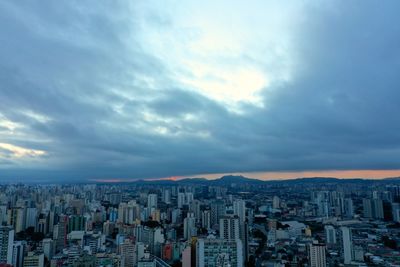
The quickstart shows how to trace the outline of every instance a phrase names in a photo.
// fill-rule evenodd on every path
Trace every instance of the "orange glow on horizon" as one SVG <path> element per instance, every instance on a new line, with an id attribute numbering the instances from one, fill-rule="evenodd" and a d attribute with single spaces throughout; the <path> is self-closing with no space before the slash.
<path id="1" fill-rule="evenodd" d="M 202 174 L 179 176 L 173 176 L 157 178 L 138 178 L 134 179 L 130 178 L 104 178 L 89 179 L 93 182 L 104 183 L 123 183 L 134 182 L 139 180 L 154 181 L 177 181 L 186 178 L 197 178 L 216 179 L 226 175 L 241 175 L 249 178 L 253 178 L 263 180 L 280 180 L 300 178 L 325 177 L 348 179 L 353 178 L 378 179 L 396 177 L 400 177 L 400 170 L 329 170 L 325 171 L 309 171 L 289 172 L 285 171 L 279 172 L 247 172 L 225 173 Z"/>
<path id="2" fill-rule="evenodd" d="M 220 177 L 224 175 L 242 175 L 246 177 L 259 179 L 262 180 L 272 180 L 289 179 L 302 178 L 323 177 L 327 177 L 347 179 L 354 178 L 375 179 L 379 179 L 395 177 L 400 177 L 400 170 L 329 170 L 325 171 L 307 171 L 289 172 L 285 171 L 279 172 L 280 171 L 272 172 L 267 171 L 265 172 L 251 172 L 229 173 L 221 173 L 207 174 L 191 176 L 191 177 L 196 178 L 200 178 L 215 179 Z"/>

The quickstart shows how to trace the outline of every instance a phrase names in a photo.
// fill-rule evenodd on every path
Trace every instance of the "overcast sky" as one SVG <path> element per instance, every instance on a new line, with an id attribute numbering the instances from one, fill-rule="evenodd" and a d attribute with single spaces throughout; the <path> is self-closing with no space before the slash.
<path id="1" fill-rule="evenodd" d="M 76 179 L 124 179 L 193 176 L 218 173 L 287 172 L 293 173 L 360 170 L 400 170 L 400 36 L 399 1 L 123 1 L 41 1 L 0 1 L 0 180 L 21 179 L 33 181 Z"/>

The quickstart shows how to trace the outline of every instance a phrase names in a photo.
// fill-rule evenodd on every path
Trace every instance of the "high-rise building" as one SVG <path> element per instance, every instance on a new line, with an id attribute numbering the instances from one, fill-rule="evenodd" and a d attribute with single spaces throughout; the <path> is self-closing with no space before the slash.
<path id="1" fill-rule="evenodd" d="M 194 213 L 194 217 L 196 218 L 196 222 L 200 222 L 201 218 L 201 202 L 198 200 L 193 200 L 189 205 L 189 210 Z"/>
<path id="2" fill-rule="evenodd" d="M 125 238 L 124 243 L 121 244 L 119 248 L 124 264 L 125 267 L 133 267 L 136 265 L 137 261 L 135 250 L 135 244 L 131 241 L 133 240 L 126 239 Z"/>
<path id="3" fill-rule="evenodd" d="M 182 267 L 189 267 L 193 266 L 191 264 L 191 246 L 187 246 L 182 252 Z"/>
<path id="4" fill-rule="evenodd" d="M 178 208 L 182 208 L 185 203 L 185 193 L 179 192 L 177 196 L 177 204 Z"/>
<path id="5" fill-rule="evenodd" d="M 4 225 L 3 224 L 7 223 L 8 218 L 7 211 L 7 206 L 5 205 L 0 205 L 0 225 Z"/>
<path id="6" fill-rule="evenodd" d="M 25 230 L 25 215 L 26 209 L 23 207 L 16 207 L 9 210 L 9 225 L 12 225 L 15 230 L 16 233 L 18 233 Z"/>
<path id="7" fill-rule="evenodd" d="M 272 205 L 273 209 L 279 209 L 280 207 L 280 198 L 278 196 L 274 196 L 272 200 Z"/>
<path id="8" fill-rule="evenodd" d="M 65 246 L 67 241 L 68 218 L 66 215 L 62 215 L 59 217 L 59 221 L 58 224 L 54 227 L 53 236 L 53 240 L 55 240 L 56 244 L 56 250 L 57 252 L 62 250 Z"/>
<path id="9" fill-rule="evenodd" d="M 201 218 L 202 227 L 206 229 L 210 229 L 211 227 L 211 211 L 209 210 L 204 210 L 202 213 L 202 220 Z"/>
<path id="10" fill-rule="evenodd" d="M 384 217 L 383 201 L 380 199 L 375 198 L 373 199 L 368 199 L 364 198 L 363 201 L 363 216 L 366 218 L 383 219 Z"/>
<path id="11" fill-rule="evenodd" d="M 331 225 L 326 225 L 325 227 L 325 231 L 326 243 L 330 245 L 332 244 L 336 244 L 337 243 L 336 234 L 336 229 Z"/>
<path id="12" fill-rule="evenodd" d="M 344 217 L 347 218 L 352 218 L 354 216 L 354 212 L 353 201 L 351 198 L 345 198 L 344 201 Z"/>
<path id="13" fill-rule="evenodd" d="M 0 226 L 0 263 L 3 263 L 12 264 L 13 249 L 14 237 L 14 231 L 12 227 L 8 226 Z"/>
<path id="14" fill-rule="evenodd" d="M 194 200 L 194 197 L 192 192 L 186 192 L 185 195 L 185 204 L 188 205 Z"/>
<path id="15" fill-rule="evenodd" d="M 196 246 L 196 267 L 217 266 L 224 266 L 239 267 L 243 267 L 243 251 L 242 244 L 240 239 L 234 240 L 210 239 L 198 239 Z"/>
<path id="16" fill-rule="evenodd" d="M 309 257 L 310 267 L 326 267 L 326 248 L 325 244 L 317 243 L 319 242 L 315 242 L 309 245 Z"/>
<path id="17" fill-rule="evenodd" d="M 341 227 L 342 239 L 342 251 L 343 259 L 345 264 L 350 264 L 353 259 L 353 252 L 352 237 L 352 233 L 350 228 L 346 227 Z"/>
<path id="18" fill-rule="evenodd" d="M 157 194 L 149 194 L 147 200 L 147 207 L 151 209 L 153 208 L 156 209 L 157 207 Z"/>
<path id="19" fill-rule="evenodd" d="M 85 230 L 85 224 L 86 220 L 84 216 L 80 215 L 72 215 L 68 217 L 68 232 L 75 231 L 81 231 Z"/>
<path id="20" fill-rule="evenodd" d="M 184 237 L 186 240 L 190 240 L 192 237 L 197 235 L 197 229 L 195 223 L 195 218 L 193 213 L 188 213 L 186 218 L 184 220 Z"/>
<path id="21" fill-rule="evenodd" d="M 245 222 L 246 218 L 246 212 L 245 201 L 243 200 L 236 200 L 233 202 L 233 206 L 234 214 L 238 216 L 240 222 L 243 223 Z"/>
<path id="22" fill-rule="evenodd" d="M 170 204 L 171 202 L 171 190 L 169 189 L 165 189 L 163 192 L 163 202 L 167 203 L 165 204 Z"/>
<path id="23" fill-rule="evenodd" d="M 44 238 L 42 242 L 42 246 L 45 257 L 49 260 L 53 257 L 55 250 L 54 241 L 50 238 Z"/>
<path id="24" fill-rule="evenodd" d="M 398 203 L 392 203 L 392 211 L 393 221 L 398 222 L 400 222 L 400 204 Z"/>
<path id="25" fill-rule="evenodd" d="M 226 207 L 225 208 L 225 204 L 222 200 L 218 200 L 210 204 L 211 208 L 211 226 L 214 227 L 214 226 L 219 224 L 219 219 L 223 216 L 225 215 Z"/>
<path id="26" fill-rule="evenodd" d="M 12 265 L 15 267 L 21 267 L 23 266 L 24 256 L 24 249 L 25 245 L 23 241 L 15 241 L 13 245 L 13 250 Z"/>
<path id="27" fill-rule="evenodd" d="M 37 209 L 35 208 L 27 208 L 26 211 L 26 220 L 25 224 L 26 228 L 31 227 L 36 227 L 37 221 Z"/>
<path id="28" fill-rule="evenodd" d="M 240 232 L 239 217 L 235 215 L 236 216 L 225 216 L 221 218 L 220 217 L 219 227 L 219 231 L 220 239 L 229 240 L 233 240 L 240 239 Z"/>

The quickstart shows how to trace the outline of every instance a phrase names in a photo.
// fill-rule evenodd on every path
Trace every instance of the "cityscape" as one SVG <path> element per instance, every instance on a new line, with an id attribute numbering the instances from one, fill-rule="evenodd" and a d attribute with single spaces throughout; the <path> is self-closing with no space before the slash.
<path id="1" fill-rule="evenodd" d="M 400 267 L 400 0 L 117 0 L 0 0 L 0 267 Z"/>
<path id="2" fill-rule="evenodd" d="M 400 259 L 400 178 L 377 180 L 320 178 L 310 178 L 274 181 L 264 181 L 237 176 L 225 176 L 214 180 L 197 178 L 177 180 L 141 181 L 124 183 L 66 184 L 31 185 L 18 184 L 2 185 L 0 193 L 0 220 L 3 225 L 0 229 L 0 258 L 1 266 L 159 266 L 272 266 L 309 266 L 314 267 L 337 266 L 399 266 Z"/>

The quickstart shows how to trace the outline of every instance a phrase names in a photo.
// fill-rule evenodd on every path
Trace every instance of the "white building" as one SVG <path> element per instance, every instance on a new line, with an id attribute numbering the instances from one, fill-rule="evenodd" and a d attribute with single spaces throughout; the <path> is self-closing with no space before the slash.
<path id="1" fill-rule="evenodd" d="M 353 259 L 352 237 L 351 229 L 350 229 L 347 227 L 341 227 L 342 237 L 343 256 L 344 262 L 346 264 L 350 264 Z"/>
<path id="2" fill-rule="evenodd" d="M 244 223 L 246 218 L 246 212 L 245 201 L 243 200 L 236 200 L 233 202 L 233 206 L 234 214 L 238 216 L 241 223 Z"/>
<path id="3" fill-rule="evenodd" d="M 314 243 L 309 245 L 309 257 L 310 267 L 326 267 L 326 247 L 324 244 Z"/>
<path id="4" fill-rule="evenodd" d="M 199 267 L 213 266 L 224 267 L 243 267 L 243 250 L 242 243 L 239 239 L 235 240 L 208 239 L 199 239 L 196 245 L 196 266 Z"/>
<path id="5" fill-rule="evenodd" d="M 148 196 L 147 203 L 147 207 L 151 209 L 153 208 L 156 209 L 157 207 L 157 194 L 149 194 Z"/>

